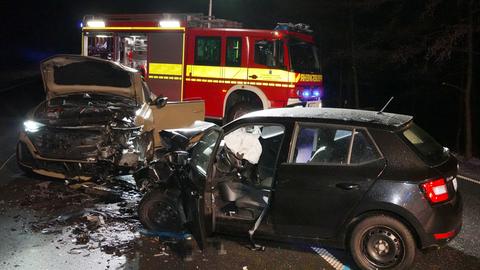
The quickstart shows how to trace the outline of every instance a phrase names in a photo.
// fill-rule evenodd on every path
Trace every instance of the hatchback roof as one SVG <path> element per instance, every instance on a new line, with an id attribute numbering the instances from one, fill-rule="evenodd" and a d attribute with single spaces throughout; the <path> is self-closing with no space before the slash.
<path id="1" fill-rule="evenodd" d="M 321 120 L 325 122 L 366 126 L 370 126 L 391 129 L 396 129 L 410 122 L 413 118 L 412 116 L 406 115 L 373 111 L 335 108 L 316 108 L 295 107 L 291 108 L 279 108 L 256 111 L 245 115 L 241 117 L 242 119 L 251 118 L 291 118 L 314 121 Z"/>

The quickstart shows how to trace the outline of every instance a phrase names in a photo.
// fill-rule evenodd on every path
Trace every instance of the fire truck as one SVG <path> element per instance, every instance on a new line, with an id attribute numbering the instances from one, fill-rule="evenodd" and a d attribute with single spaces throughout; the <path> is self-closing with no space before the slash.
<path id="1" fill-rule="evenodd" d="M 308 106 L 320 106 L 323 93 L 323 78 L 321 72 L 318 52 L 311 32 L 308 27 L 302 24 L 295 25 L 288 23 L 278 24 L 273 30 L 243 29 L 241 23 L 208 17 L 201 14 L 138 14 L 134 15 L 109 15 L 85 16 L 82 23 L 82 55 L 94 56 L 116 61 L 141 71 L 151 91 L 156 94 L 166 96 L 173 101 L 185 101 L 195 99 L 205 99 L 205 112 L 207 118 L 229 121 L 247 112 L 261 109 L 299 105 Z"/>

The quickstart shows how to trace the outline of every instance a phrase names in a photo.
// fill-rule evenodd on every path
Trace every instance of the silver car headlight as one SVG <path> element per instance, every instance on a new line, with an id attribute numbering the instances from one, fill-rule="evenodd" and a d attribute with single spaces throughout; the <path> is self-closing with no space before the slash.
<path id="1" fill-rule="evenodd" d="M 24 128 L 26 132 L 34 133 L 38 131 L 44 126 L 45 126 L 44 124 L 30 120 L 28 120 L 23 123 L 24 124 Z"/>

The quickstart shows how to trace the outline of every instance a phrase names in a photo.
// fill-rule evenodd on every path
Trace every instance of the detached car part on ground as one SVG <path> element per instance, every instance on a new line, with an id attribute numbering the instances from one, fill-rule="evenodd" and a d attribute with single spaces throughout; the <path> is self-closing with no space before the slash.
<path id="1" fill-rule="evenodd" d="M 161 159 L 135 174 L 147 192 L 139 205 L 139 215 L 142 223 L 151 230 L 190 230 L 202 248 L 208 235 L 216 232 L 249 236 L 255 249 L 254 237 L 275 240 L 300 241 L 309 240 L 339 247 L 348 248 L 357 264 L 363 269 L 408 269 L 414 261 L 416 250 L 443 246 L 459 233 L 462 222 L 462 199 L 456 188 L 457 161 L 453 156 L 413 122 L 411 116 L 358 110 L 305 108 L 283 108 L 250 113 L 222 127 L 198 122 L 189 129 L 167 130 L 161 134 L 171 146 Z"/>
<path id="2" fill-rule="evenodd" d="M 138 71 L 110 61 L 90 57 L 71 55 L 59 55 L 41 62 L 41 71 L 47 98 L 30 112 L 24 124 L 24 129 L 20 134 L 17 149 L 17 160 L 20 168 L 26 171 L 57 178 L 86 180 L 130 172 L 143 166 L 153 159 L 155 149 L 161 146 L 158 132 L 166 128 L 178 128 L 189 125 L 196 120 L 204 120 L 204 102 L 200 101 L 167 103 L 167 99 L 153 95 Z"/>

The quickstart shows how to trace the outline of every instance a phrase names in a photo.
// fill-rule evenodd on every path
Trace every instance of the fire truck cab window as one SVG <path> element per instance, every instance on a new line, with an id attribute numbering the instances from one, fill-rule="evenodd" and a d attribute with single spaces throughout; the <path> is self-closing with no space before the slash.
<path id="1" fill-rule="evenodd" d="M 296 72 L 313 73 L 317 73 L 321 72 L 320 67 L 318 49 L 314 44 L 309 43 L 295 39 L 291 39 L 288 44 L 289 49 L 289 53 L 291 61 L 292 70 Z"/>
<path id="2" fill-rule="evenodd" d="M 241 64 L 241 55 L 242 45 L 241 38 L 239 37 L 228 37 L 226 43 L 226 66 L 240 66 Z"/>
<path id="3" fill-rule="evenodd" d="M 257 64 L 266 66 L 271 67 L 283 67 L 283 42 L 279 41 L 263 40 L 259 40 L 255 42 L 255 47 L 254 62 Z"/>
<path id="4" fill-rule="evenodd" d="M 221 41 L 220 37 L 197 37 L 195 47 L 195 56 L 194 63 L 200 65 L 209 65 L 216 66 L 220 65 Z"/>

